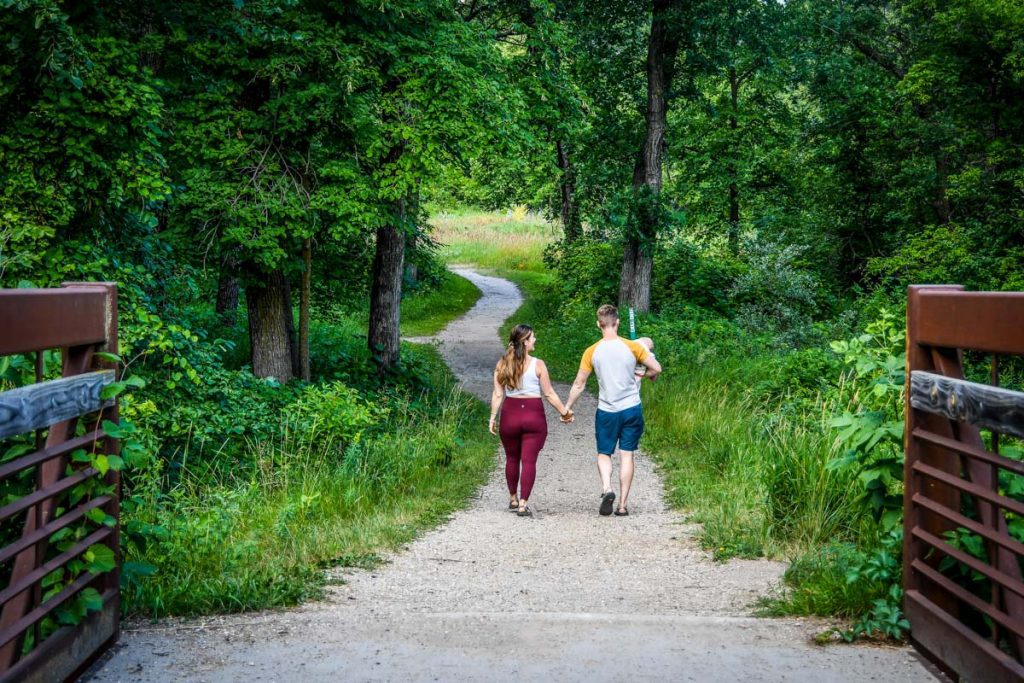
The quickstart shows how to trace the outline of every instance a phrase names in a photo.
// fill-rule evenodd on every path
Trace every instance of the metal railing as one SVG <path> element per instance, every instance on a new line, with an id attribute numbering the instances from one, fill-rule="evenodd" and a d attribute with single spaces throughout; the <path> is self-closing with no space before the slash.
<path id="1" fill-rule="evenodd" d="M 0 356 L 35 356 L 35 383 L 0 392 L 0 439 L 20 438 L 28 452 L 0 463 L 0 483 L 6 495 L 0 502 L 0 574 L 6 582 L 0 591 L 0 681 L 29 680 L 51 681 L 72 678 L 118 637 L 119 622 L 118 570 L 92 574 L 87 559 L 99 544 L 108 547 L 118 557 L 120 479 L 115 469 L 101 474 L 90 454 L 117 454 L 118 442 L 103 433 L 101 420 L 117 421 L 117 402 L 101 398 L 102 388 L 115 380 L 113 364 L 95 355 L 97 351 L 117 354 L 117 289 L 113 283 L 68 283 L 58 289 L 0 290 Z M 44 381 L 44 351 L 61 349 L 61 378 Z M 85 595 L 95 596 L 76 625 L 68 611 Z"/>
<path id="2" fill-rule="evenodd" d="M 1007 492 L 1007 477 L 1024 476 L 1024 462 L 1000 455 L 1000 434 L 1024 439 L 1024 393 L 999 388 L 999 356 L 1024 354 L 1024 293 L 966 292 L 959 286 L 912 286 L 908 292 L 906 352 L 907 356 L 903 577 L 905 593 L 904 606 L 914 644 L 952 673 L 972 681 L 1024 681 L 1024 586 L 1021 569 L 1024 545 L 1008 531 L 1010 522 L 1024 519 L 1024 503 Z M 988 384 L 965 381 L 963 359 L 965 349 L 992 355 Z M 991 433 L 987 448 L 981 430 Z"/>

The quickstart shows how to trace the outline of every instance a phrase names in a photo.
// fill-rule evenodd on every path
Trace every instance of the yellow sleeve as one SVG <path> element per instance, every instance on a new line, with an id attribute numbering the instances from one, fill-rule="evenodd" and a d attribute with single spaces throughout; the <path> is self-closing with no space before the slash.
<path id="1" fill-rule="evenodd" d="M 593 366 L 592 359 L 597 346 L 597 344 L 594 344 L 586 349 L 581 359 L 580 369 L 589 372 L 593 372 Z"/>
<path id="2" fill-rule="evenodd" d="M 649 354 L 648 350 L 644 346 L 633 340 L 623 339 L 631 351 L 638 362 L 641 362 L 647 358 Z"/>

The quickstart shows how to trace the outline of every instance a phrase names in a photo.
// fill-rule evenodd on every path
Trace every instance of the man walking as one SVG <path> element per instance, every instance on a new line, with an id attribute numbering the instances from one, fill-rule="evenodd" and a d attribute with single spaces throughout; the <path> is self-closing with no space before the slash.
<path id="1" fill-rule="evenodd" d="M 586 382 L 591 372 L 596 372 L 599 384 L 599 405 L 595 420 L 597 447 L 597 462 L 602 484 L 602 496 L 599 511 L 604 517 L 611 514 L 616 496 L 611 487 L 612 457 L 618 444 L 620 455 L 620 502 L 615 516 L 628 516 L 627 500 L 633 477 L 633 452 L 637 449 L 644 427 L 639 387 L 635 374 L 637 362 L 646 367 L 646 377 L 653 380 L 663 369 L 646 348 L 635 341 L 624 339 L 618 335 L 619 317 L 616 307 L 605 304 L 597 310 L 597 324 L 602 334 L 602 339 L 587 349 L 582 356 L 580 368 L 571 389 L 565 408 L 569 411 L 585 390 Z"/>

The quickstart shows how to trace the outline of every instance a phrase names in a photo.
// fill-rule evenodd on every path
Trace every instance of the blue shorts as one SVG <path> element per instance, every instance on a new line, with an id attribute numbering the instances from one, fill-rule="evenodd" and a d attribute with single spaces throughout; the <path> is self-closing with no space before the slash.
<path id="1" fill-rule="evenodd" d="M 609 412 L 598 410 L 596 414 L 595 427 L 598 454 L 612 455 L 617 445 L 623 451 L 636 451 L 644 429 L 644 421 L 641 404 L 635 406 L 619 412 Z"/>

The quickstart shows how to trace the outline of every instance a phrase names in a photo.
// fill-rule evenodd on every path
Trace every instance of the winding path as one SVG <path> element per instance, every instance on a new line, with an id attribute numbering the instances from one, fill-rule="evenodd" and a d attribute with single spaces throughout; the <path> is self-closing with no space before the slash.
<path id="1" fill-rule="evenodd" d="M 509 514 L 500 457 L 489 481 L 469 507 L 390 558 L 389 563 L 375 570 L 337 570 L 345 580 L 326 600 L 289 610 L 127 628 L 115 652 L 92 677 L 96 681 L 451 681 L 585 680 L 590 681 L 935 681 L 910 649 L 868 646 L 823 648 L 810 644 L 810 637 L 823 626 L 814 620 L 769 620 L 750 617 L 750 604 L 778 582 L 783 566 L 765 561 L 712 562 L 694 541 L 694 527 L 664 504 L 661 480 L 648 459 L 639 456 L 628 518 L 597 516 L 599 487 L 592 452 L 594 398 L 583 397 L 573 426 L 562 426 L 549 408 L 550 436 L 538 464 L 538 479 L 531 502 L 535 517 L 526 519 Z M 491 371 L 503 347 L 496 330 L 519 306 L 522 298 L 512 282 L 457 268 L 484 293 L 474 308 L 438 335 L 441 351 L 468 391 L 487 401 Z M 536 354 L 544 357 L 544 340 L 540 338 Z M 569 387 L 556 385 L 562 397 Z"/>

